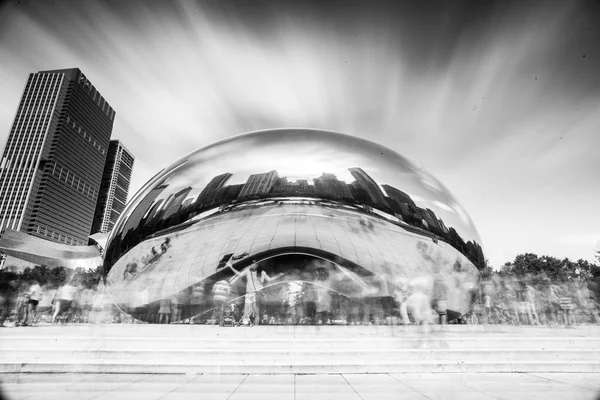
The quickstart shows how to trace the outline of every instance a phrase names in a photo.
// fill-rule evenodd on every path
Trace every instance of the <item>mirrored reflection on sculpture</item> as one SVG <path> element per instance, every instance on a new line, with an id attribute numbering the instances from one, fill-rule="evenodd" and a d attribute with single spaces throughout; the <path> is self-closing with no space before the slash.
<path id="1" fill-rule="evenodd" d="M 471 304 L 471 294 L 485 261 L 477 232 L 468 215 L 444 186 L 433 176 L 390 149 L 355 137 L 324 131 L 297 129 L 282 129 L 255 132 L 231 138 L 193 152 L 157 174 L 131 200 L 110 235 L 105 254 L 104 271 L 107 288 L 114 301 L 122 310 L 143 321 L 159 323 L 183 320 L 210 323 L 222 322 L 267 323 L 346 324 L 379 323 L 402 317 L 407 306 L 412 320 L 417 313 L 411 301 L 425 295 L 434 308 L 437 301 L 446 301 L 450 318 L 467 312 Z"/>

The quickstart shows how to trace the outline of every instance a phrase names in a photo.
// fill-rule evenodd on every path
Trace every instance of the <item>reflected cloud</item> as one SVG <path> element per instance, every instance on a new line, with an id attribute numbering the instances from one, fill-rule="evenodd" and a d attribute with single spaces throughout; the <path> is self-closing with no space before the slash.
<path id="1" fill-rule="evenodd" d="M 436 200 L 435 200 L 431 203 L 437 206 L 441 209 L 448 212 L 452 213 L 456 213 L 456 211 L 454 209 L 447 205 Z"/>
<path id="2" fill-rule="evenodd" d="M 236 133 L 281 126 L 305 126 L 347 132 L 374 140 L 423 161 L 459 193 L 469 193 L 470 183 L 461 178 L 466 174 L 478 181 L 495 200 L 494 208 L 507 207 L 506 211 L 481 220 L 488 225 L 487 232 L 503 247 L 511 245 L 504 232 L 524 217 L 502 200 L 502 192 L 536 193 L 545 186 L 578 186 L 567 196 L 558 189 L 551 196 L 578 203 L 593 211 L 598 194 L 589 192 L 600 162 L 594 150 L 598 148 L 600 59 L 595 52 L 598 35 L 594 2 L 539 3 L 533 8 L 527 3 L 484 3 L 467 7 L 455 2 L 440 2 L 433 10 L 404 2 L 388 2 L 374 6 L 370 2 L 330 5 L 317 2 L 143 2 L 77 2 L 59 1 L 9 3 L 0 19 L 2 92 L 7 96 L 0 99 L 0 135 L 7 135 L 26 72 L 56 67 L 79 66 L 90 76 L 118 111 L 114 133 L 127 142 L 137 159 L 131 189 L 140 188 L 161 166 L 189 151 Z M 594 219 L 584 213 L 563 222 L 565 229 L 576 229 Z M 551 236 L 528 234 L 531 245 L 539 249 L 552 241 Z M 208 172 L 212 178 L 228 169 L 220 167 Z M 292 180 L 300 179 L 281 169 L 278 173 Z M 551 220 L 551 210 L 537 220 Z M 530 200 L 524 208 L 533 208 L 538 201 Z M 338 172 L 337 178 L 350 183 L 349 178 Z M 413 200 L 422 207 L 418 197 L 428 198 L 415 193 Z M 523 170 L 536 175 L 524 180 Z M 462 224 L 469 219 L 461 212 Z"/>

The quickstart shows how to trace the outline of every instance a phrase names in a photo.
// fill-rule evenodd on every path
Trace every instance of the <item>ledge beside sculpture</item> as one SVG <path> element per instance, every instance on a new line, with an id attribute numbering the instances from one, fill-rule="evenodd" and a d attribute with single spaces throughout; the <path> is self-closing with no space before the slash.
<path id="1" fill-rule="evenodd" d="M 44 265 L 50 267 L 59 267 L 93 269 L 97 268 L 102 262 L 101 253 L 98 246 L 73 246 L 54 242 L 29 235 L 23 232 L 7 229 L 2 235 L 0 239 L 0 251 L 17 260 L 21 260 L 32 265 Z"/>
<path id="2" fill-rule="evenodd" d="M 471 219 L 446 188 L 433 176 L 390 149 L 356 137 L 325 131 L 301 129 L 275 129 L 235 136 L 190 153 L 158 173 L 130 201 L 109 236 L 104 259 L 104 282 L 117 307 L 143 321 L 156 322 L 158 311 L 167 299 L 180 311 L 172 316 L 177 320 L 193 318 L 209 322 L 216 305 L 215 282 L 229 282 L 228 296 L 231 302 L 243 302 L 246 294 L 243 274 L 256 265 L 274 279 L 262 291 L 263 311 L 268 323 L 315 323 L 317 310 L 327 308 L 328 320 L 347 324 L 357 312 L 361 321 L 385 318 L 394 312 L 392 296 L 398 282 L 421 280 L 424 291 L 430 291 L 434 276 L 443 279 L 448 289 L 448 310 L 457 316 L 466 313 L 471 305 L 471 291 L 476 285 L 484 260 L 480 239 Z"/>

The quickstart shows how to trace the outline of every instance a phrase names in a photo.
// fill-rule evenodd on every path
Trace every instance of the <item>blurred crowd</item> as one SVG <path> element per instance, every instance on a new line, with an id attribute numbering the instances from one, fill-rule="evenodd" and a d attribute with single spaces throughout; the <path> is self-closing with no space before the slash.
<path id="1" fill-rule="evenodd" d="M 145 306 L 130 310 L 130 315 L 123 313 L 109 301 L 101 287 L 81 284 L 76 275 L 70 275 L 61 285 L 41 284 L 35 281 L 19 281 L 3 282 L 0 298 L 0 326 L 26 326 L 38 323 L 135 323 L 141 321 L 152 323 L 198 323 L 209 324 L 224 323 L 223 310 L 228 311 L 233 324 L 298 324 L 371 325 L 486 324 L 572 326 L 579 324 L 600 324 L 599 279 L 583 279 L 575 278 L 564 281 L 552 281 L 545 275 L 487 274 L 469 292 L 471 306 L 466 314 L 461 315 L 448 310 L 449 287 L 438 271 L 433 271 L 433 275 L 397 279 L 393 290 L 384 297 L 362 297 L 348 296 L 331 289 L 334 285 L 329 280 L 344 282 L 341 276 L 333 277 L 322 268 L 315 270 L 316 277 L 304 276 L 296 269 L 291 272 L 293 281 L 274 281 L 283 274 L 274 274 L 273 278 L 259 268 L 250 268 L 231 279 L 219 281 L 211 285 L 198 284 L 188 290 Z"/>
<path id="2" fill-rule="evenodd" d="M 599 324 L 600 299 L 598 297 L 598 283 L 592 280 L 575 278 L 564 281 L 551 281 L 546 275 L 542 274 L 521 276 L 493 274 L 483 279 L 478 287 L 472 291 L 472 309 L 464 318 L 466 323 L 475 324 L 512 324 L 535 325 L 562 325 L 569 327 L 578 324 Z"/>
<path id="3" fill-rule="evenodd" d="M 3 290 L 0 299 L 0 326 L 29 326 L 40 323 L 104 323 L 133 322 L 133 319 L 120 312 L 106 301 L 104 295 L 96 288 L 88 288 L 73 280 L 58 287 L 49 284 L 41 286 L 37 281 L 22 282 L 14 288 L 14 282 L 10 282 L 7 289 Z"/>

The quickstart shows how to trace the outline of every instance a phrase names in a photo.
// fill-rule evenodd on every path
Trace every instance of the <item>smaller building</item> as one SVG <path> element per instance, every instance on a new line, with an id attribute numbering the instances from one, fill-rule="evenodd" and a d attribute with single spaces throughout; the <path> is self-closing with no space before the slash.
<path id="1" fill-rule="evenodd" d="M 337 179 L 336 175 L 329 173 L 324 173 L 319 177 L 314 179 L 315 192 L 319 195 L 337 198 L 353 199 L 351 192 L 346 183 Z"/>
<path id="2" fill-rule="evenodd" d="M 105 233 L 109 232 L 124 209 L 126 204 L 135 157 L 119 140 L 111 140 L 109 144 L 108 152 L 97 201 L 91 233 L 93 234 L 98 232 Z"/>

